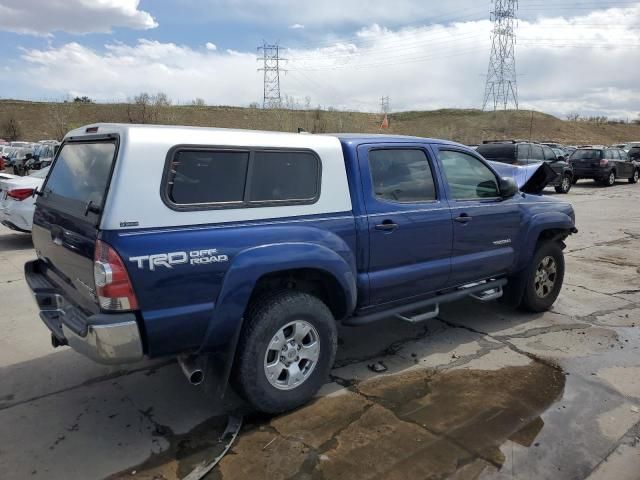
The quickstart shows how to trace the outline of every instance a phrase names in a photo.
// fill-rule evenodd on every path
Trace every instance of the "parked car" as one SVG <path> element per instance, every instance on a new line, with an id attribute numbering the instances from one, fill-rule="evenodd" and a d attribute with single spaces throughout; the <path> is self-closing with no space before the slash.
<path id="1" fill-rule="evenodd" d="M 630 159 L 625 151 L 620 149 L 614 148 L 601 147 L 597 148 L 580 148 L 573 153 L 569 160 L 575 171 L 574 183 L 580 179 L 587 178 L 601 182 L 606 186 L 611 186 L 615 184 L 616 179 L 626 179 L 631 183 L 637 183 L 639 178 L 640 164 Z"/>
<path id="2" fill-rule="evenodd" d="M 629 151 L 627 154 L 629 158 L 629 160 L 637 162 L 640 162 L 640 145 L 636 146 L 633 146 Z"/>
<path id="3" fill-rule="evenodd" d="M 16 231 L 31 233 L 33 217 L 35 206 L 34 191 L 41 187 L 48 172 L 49 168 L 45 168 L 29 176 L 13 176 L 13 178 L 3 180 L 0 175 L 0 223 Z"/>
<path id="4" fill-rule="evenodd" d="M 59 147 L 59 143 L 52 143 L 48 141 L 45 143 L 39 143 L 34 149 L 32 158 L 28 161 L 25 166 L 27 170 L 37 170 L 49 166 L 52 162 L 55 155 Z"/>
<path id="5" fill-rule="evenodd" d="M 201 383 L 205 370 L 222 392 L 229 378 L 241 395 L 258 410 L 277 413 L 300 405 L 312 398 L 328 377 L 337 348 L 337 322 L 356 326 L 395 316 L 399 321 L 418 322 L 437 316 L 440 304 L 471 296 L 484 302 L 504 296 L 505 302 L 538 312 L 549 309 L 559 294 L 564 276 L 563 243 L 576 229 L 572 205 L 548 197 L 521 194 L 512 178 L 501 178 L 486 160 L 465 146 L 442 140 L 383 135 L 307 135 L 189 127 L 97 124 L 69 132 L 53 164 L 36 204 L 32 236 L 38 259 L 25 264 L 26 278 L 55 345 L 68 345 L 99 362 L 114 364 L 138 361 L 145 357 L 177 356 L 191 383 Z"/>
<path id="6" fill-rule="evenodd" d="M 529 142 L 509 141 L 492 141 L 481 144 L 476 151 L 487 159 L 493 161 L 516 165 L 528 165 L 535 163 L 546 162 L 558 176 L 548 184 L 555 187 L 556 192 L 565 194 L 569 192 L 571 188 L 573 177 L 573 170 L 569 164 L 564 159 L 560 159 L 552 149 L 544 145 Z"/>
<path id="7" fill-rule="evenodd" d="M 613 148 L 618 148 L 623 150 L 628 153 L 630 149 L 634 146 L 640 146 L 640 142 L 625 142 L 627 143 L 615 144 L 610 147 Z"/>

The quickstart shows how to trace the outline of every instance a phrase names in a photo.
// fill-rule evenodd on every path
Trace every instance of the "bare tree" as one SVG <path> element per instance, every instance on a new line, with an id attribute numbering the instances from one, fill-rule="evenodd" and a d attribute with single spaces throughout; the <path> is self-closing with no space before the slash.
<path id="1" fill-rule="evenodd" d="M 580 116 L 581 117 L 579 113 L 572 112 L 572 113 L 567 114 L 566 118 L 569 121 L 575 122 L 580 120 Z"/>
<path id="2" fill-rule="evenodd" d="M 162 92 L 152 95 L 146 92 L 142 92 L 129 101 L 127 105 L 127 114 L 129 123 L 139 123 L 143 124 L 154 123 L 160 123 L 168 115 L 162 115 L 172 103 L 166 93 Z"/>
<path id="3" fill-rule="evenodd" d="M 71 120 L 73 113 L 73 104 L 66 102 L 64 103 L 59 103 L 51 104 L 48 110 L 47 121 L 49 127 L 56 139 L 61 141 L 68 131 L 72 129 Z"/>
<path id="4" fill-rule="evenodd" d="M 192 106 L 202 107 L 206 106 L 206 103 L 204 99 L 199 97 L 196 97 L 191 103 Z"/>
<path id="5" fill-rule="evenodd" d="M 10 141 L 15 141 L 19 139 L 22 135 L 22 131 L 19 123 L 15 117 L 11 116 L 6 119 L 3 124 L 2 127 L 3 136 Z"/>

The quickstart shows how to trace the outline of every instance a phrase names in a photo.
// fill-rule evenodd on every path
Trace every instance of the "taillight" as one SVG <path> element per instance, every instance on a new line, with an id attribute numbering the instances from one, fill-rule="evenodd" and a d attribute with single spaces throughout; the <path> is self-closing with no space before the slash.
<path id="1" fill-rule="evenodd" d="M 126 311 L 138 309 L 138 303 L 130 280 L 128 274 L 120 257 L 114 249 L 106 243 L 97 239 L 95 246 L 94 261 L 94 278 L 97 294 L 101 308 L 110 311 Z"/>
<path id="2" fill-rule="evenodd" d="M 606 159 L 601 159 L 599 163 L 600 166 L 607 166 L 609 163 L 610 162 Z"/>
<path id="3" fill-rule="evenodd" d="M 32 196 L 34 191 L 34 189 L 27 188 L 24 188 L 20 189 L 16 189 L 10 190 L 7 192 L 7 196 L 12 198 L 18 201 L 22 201 Z"/>

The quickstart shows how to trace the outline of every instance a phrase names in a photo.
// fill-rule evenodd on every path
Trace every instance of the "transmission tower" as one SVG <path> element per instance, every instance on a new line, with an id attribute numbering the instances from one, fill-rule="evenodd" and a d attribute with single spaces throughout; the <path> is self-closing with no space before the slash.
<path id="1" fill-rule="evenodd" d="M 486 81 L 483 105 L 483 111 L 493 106 L 493 110 L 506 109 L 512 104 L 518 110 L 518 95 L 516 75 L 515 50 L 516 39 L 514 27 L 517 19 L 516 14 L 518 7 L 518 0 L 493 0 L 495 10 L 490 14 L 494 25 L 492 33 L 492 48 Z"/>
<path id="2" fill-rule="evenodd" d="M 286 60 L 280 57 L 280 52 L 282 48 L 277 44 L 268 45 L 270 44 L 263 43 L 263 45 L 258 47 L 258 52 L 262 52 L 262 55 L 258 57 L 258 60 L 263 62 L 262 67 L 257 71 L 264 71 L 263 108 L 277 108 L 281 107 L 280 81 L 280 72 L 283 71 L 280 64 L 285 62 Z"/>
<path id="3" fill-rule="evenodd" d="M 388 96 L 386 96 L 381 97 L 381 113 L 384 114 L 388 114 L 390 111 L 390 97 Z"/>

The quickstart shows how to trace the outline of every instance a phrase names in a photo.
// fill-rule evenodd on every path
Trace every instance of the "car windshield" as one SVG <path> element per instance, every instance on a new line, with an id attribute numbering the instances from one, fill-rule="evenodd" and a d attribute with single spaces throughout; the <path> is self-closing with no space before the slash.
<path id="1" fill-rule="evenodd" d="M 600 159 L 602 155 L 602 150 L 583 149 L 585 150 L 576 150 L 571 156 L 571 160 L 590 159 Z"/>

